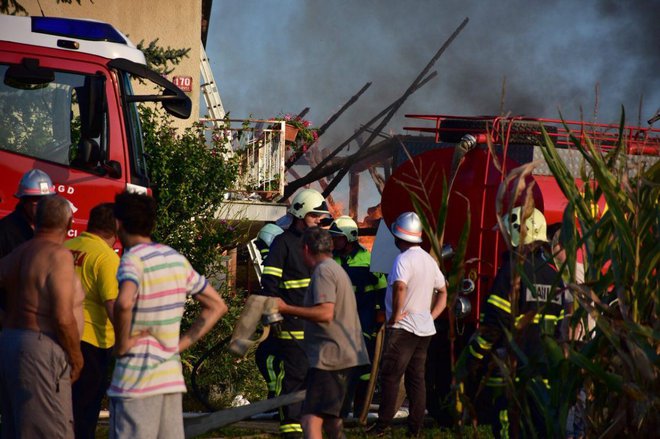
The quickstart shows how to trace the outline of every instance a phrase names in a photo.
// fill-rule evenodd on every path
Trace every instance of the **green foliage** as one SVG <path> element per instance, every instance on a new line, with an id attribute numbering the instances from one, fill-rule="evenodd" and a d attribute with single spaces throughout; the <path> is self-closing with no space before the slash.
<path id="1" fill-rule="evenodd" d="M 217 132 L 207 138 L 201 125 L 196 124 L 182 132 L 178 132 L 173 128 L 169 117 L 147 107 L 140 108 L 147 161 L 150 172 L 153 194 L 158 203 L 158 222 L 153 239 L 171 246 L 186 256 L 196 270 L 208 277 L 221 293 L 229 307 L 229 312 L 208 335 L 190 349 L 182 354 L 185 376 L 190 390 L 190 373 L 196 361 L 217 342 L 231 334 L 235 322 L 243 306 L 244 296 L 228 291 L 226 265 L 227 259 L 222 252 L 236 246 L 242 237 L 237 223 L 216 219 L 216 215 L 226 192 L 236 178 L 237 166 L 235 161 L 227 158 L 223 136 Z M 238 360 L 230 357 L 223 349 L 206 361 L 199 371 L 198 381 L 206 397 L 219 406 L 227 406 L 235 394 L 242 393 L 251 399 L 260 399 L 265 392 L 264 385 L 254 365 L 253 359 Z M 189 300 L 182 322 L 182 331 L 186 330 L 196 318 L 200 306 L 193 300 Z M 189 394 L 185 401 L 187 409 L 200 409 Z"/>
<path id="2" fill-rule="evenodd" d="M 224 295 L 229 311 L 213 329 L 210 333 L 182 355 L 182 359 L 184 366 L 184 373 L 189 394 L 184 401 L 184 410 L 206 410 L 195 398 L 191 381 L 191 374 L 195 365 L 207 351 L 216 347 L 201 364 L 197 371 L 196 382 L 202 397 L 206 399 L 210 404 L 219 409 L 229 406 L 236 395 L 241 394 L 247 399 L 252 402 L 265 399 L 267 392 L 266 385 L 257 368 L 254 359 L 254 351 L 250 351 L 245 358 L 238 358 L 228 353 L 226 349 L 227 345 L 223 343 L 230 336 L 244 306 L 247 295 L 244 291 L 238 294 Z M 182 325 L 182 331 L 186 330 L 194 319 L 198 311 L 198 304 L 192 300 L 186 308 Z"/>
<path id="3" fill-rule="evenodd" d="M 579 248 L 584 250 L 585 280 L 583 286 L 572 283 L 568 285 L 580 306 L 571 321 L 571 326 L 586 325 L 587 314 L 595 320 L 597 326 L 584 341 L 573 341 L 568 348 L 568 358 L 558 360 L 562 367 L 557 372 L 556 381 L 573 384 L 556 390 L 566 395 L 574 395 L 579 386 L 585 386 L 587 394 L 588 435 L 652 437 L 660 430 L 660 389 L 658 347 L 660 343 L 660 327 L 658 321 L 660 282 L 658 271 L 660 256 L 660 162 L 648 167 L 632 164 L 626 155 L 628 140 L 624 136 L 624 114 L 622 114 L 618 146 L 606 154 L 588 139 L 582 145 L 576 137 L 571 140 L 585 160 L 584 178 L 591 182 L 581 194 L 552 143 L 546 138 L 543 154 L 569 202 L 562 224 L 562 244 L 566 249 L 568 262 L 561 269 L 566 270 L 575 262 Z M 607 210 L 601 212 L 595 207 L 602 196 L 607 201 Z M 556 350 L 555 342 L 547 341 L 551 348 Z M 557 401 L 561 395 L 554 395 Z"/>
<path id="4" fill-rule="evenodd" d="M 146 107 L 140 107 L 146 154 L 154 196 L 159 203 L 158 224 L 154 234 L 156 240 L 166 243 L 184 254 L 198 271 L 208 277 L 216 276 L 222 273 L 223 262 L 221 255 L 224 250 L 235 246 L 240 238 L 235 223 L 216 219 L 216 215 L 226 192 L 236 178 L 237 163 L 225 156 L 225 144 L 220 135 L 214 135 L 207 141 L 202 125 L 197 124 L 178 134 L 167 116 Z"/>
<path id="5" fill-rule="evenodd" d="M 28 15 L 28 12 L 22 4 L 16 0 L 0 0 L 0 13 L 10 15 Z"/>
<path id="6" fill-rule="evenodd" d="M 151 69 L 163 75 L 169 75 L 174 69 L 173 67 L 169 67 L 169 65 L 178 65 L 184 57 L 189 57 L 190 48 L 180 49 L 174 49 L 170 47 L 164 48 L 157 44 L 159 39 L 154 39 L 146 47 L 144 44 L 144 40 L 142 40 L 137 44 L 137 48 L 143 52 L 147 61 L 147 66 Z"/>

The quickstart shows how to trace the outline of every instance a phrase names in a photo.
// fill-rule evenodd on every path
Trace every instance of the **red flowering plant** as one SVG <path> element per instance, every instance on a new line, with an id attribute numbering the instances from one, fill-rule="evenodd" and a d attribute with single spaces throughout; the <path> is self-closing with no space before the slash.
<path id="1" fill-rule="evenodd" d="M 316 142 L 319 136 L 316 128 L 313 128 L 311 122 L 299 116 L 291 114 L 284 114 L 286 115 L 276 118 L 276 120 L 284 120 L 288 126 L 290 126 L 298 130 L 297 136 L 293 142 L 288 143 L 291 148 L 295 153 L 300 151 L 305 152 L 312 145 Z"/>

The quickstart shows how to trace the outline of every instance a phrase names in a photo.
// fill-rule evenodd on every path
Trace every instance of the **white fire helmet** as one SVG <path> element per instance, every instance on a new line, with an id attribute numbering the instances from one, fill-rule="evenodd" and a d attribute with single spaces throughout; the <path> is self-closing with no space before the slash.
<path id="1" fill-rule="evenodd" d="M 19 183 L 18 189 L 15 195 L 18 198 L 29 196 L 41 196 L 52 195 L 56 193 L 55 188 L 50 177 L 45 172 L 38 169 L 32 169 L 23 175 Z"/>
<path id="2" fill-rule="evenodd" d="M 330 214 L 326 203 L 321 193 L 313 189 L 305 189 L 297 194 L 294 198 L 288 210 L 288 212 L 297 218 L 304 219 L 307 214 L 312 213 L 323 215 L 328 215 Z"/>
<path id="3" fill-rule="evenodd" d="M 527 230 L 523 242 L 524 245 L 533 243 L 535 241 L 543 241 L 547 242 L 547 231 L 546 220 L 544 216 L 538 209 L 534 208 L 530 216 L 526 219 L 525 224 Z M 522 211 L 521 207 L 516 207 L 512 209 L 510 216 L 506 215 L 502 218 L 505 224 L 505 228 L 509 231 L 511 239 L 511 244 L 516 247 L 520 244 L 520 232 Z"/>
<path id="4" fill-rule="evenodd" d="M 391 233 L 398 238 L 411 243 L 422 243 L 422 225 L 420 220 L 416 213 L 412 212 L 406 212 L 401 214 L 391 226 Z"/>
<path id="5" fill-rule="evenodd" d="M 282 228 L 275 224 L 270 223 L 263 226 L 258 233 L 258 238 L 262 240 L 266 245 L 270 247 L 275 237 L 283 232 Z"/>
<path id="6" fill-rule="evenodd" d="M 341 216 L 333 221 L 329 229 L 329 233 L 336 235 L 342 235 L 347 238 L 348 242 L 352 242 L 357 241 L 358 237 L 358 226 L 354 220 L 349 216 Z"/>

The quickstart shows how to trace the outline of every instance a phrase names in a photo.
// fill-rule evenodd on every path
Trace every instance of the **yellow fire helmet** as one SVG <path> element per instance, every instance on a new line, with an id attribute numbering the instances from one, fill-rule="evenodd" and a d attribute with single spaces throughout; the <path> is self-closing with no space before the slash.
<path id="1" fill-rule="evenodd" d="M 535 241 L 542 241 L 547 242 L 546 220 L 543 214 L 538 209 L 534 208 L 532 214 L 526 219 L 525 223 L 527 230 L 523 243 L 524 245 L 533 243 Z M 520 232 L 522 211 L 521 207 L 516 207 L 512 209 L 510 216 L 506 214 L 503 218 L 505 225 L 510 234 L 512 245 L 518 247 L 520 240 Z"/>

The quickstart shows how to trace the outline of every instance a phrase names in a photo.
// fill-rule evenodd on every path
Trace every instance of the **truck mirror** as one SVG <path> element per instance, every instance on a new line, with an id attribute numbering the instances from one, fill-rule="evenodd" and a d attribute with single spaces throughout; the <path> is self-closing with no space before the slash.
<path id="1" fill-rule="evenodd" d="M 191 109 L 192 104 L 191 100 L 188 98 L 183 99 L 179 97 L 173 92 L 167 89 L 164 92 L 164 97 L 170 96 L 173 97 L 169 100 L 163 100 L 162 104 L 165 110 L 170 114 L 178 118 L 185 119 L 189 117 L 191 113 L 192 107 Z"/>
<path id="2" fill-rule="evenodd" d="M 190 116 L 192 109 L 192 103 L 190 99 L 186 94 L 170 81 L 145 66 L 123 58 L 117 58 L 108 62 L 108 67 L 118 69 L 148 80 L 156 84 L 164 89 L 163 95 L 134 95 L 125 97 L 127 102 L 161 102 L 166 111 L 170 114 L 179 118 L 186 119 Z"/>
<path id="3" fill-rule="evenodd" d="M 31 58 L 23 58 L 21 64 L 15 64 L 10 66 L 7 70 L 4 77 L 4 84 L 11 87 L 19 89 L 35 89 L 44 88 L 56 78 L 53 70 L 39 66 L 39 60 Z"/>

